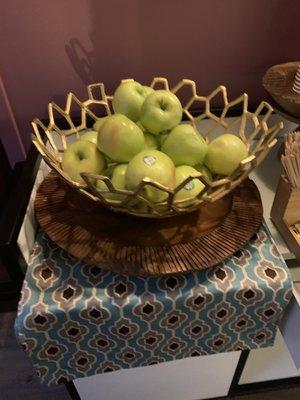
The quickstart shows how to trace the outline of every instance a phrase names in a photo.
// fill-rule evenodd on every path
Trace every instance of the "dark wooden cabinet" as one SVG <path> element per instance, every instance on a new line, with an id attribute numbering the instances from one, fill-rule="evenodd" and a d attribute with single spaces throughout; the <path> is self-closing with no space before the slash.
<path id="1" fill-rule="evenodd" d="M 4 213 L 3 207 L 3 203 L 4 203 L 8 188 L 8 184 L 10 179 L 12 171 L 2 142 L 0 138 L 0 202 L 1 208 L 0 213 Z M 10 281 L 10 278 L 5 266 L 0 259 L 0 283 L 5 283 Z"/>
<path id="2" fill-rule="evenodd" d="M 14 191 L 15 186 L 19 179 L 23 167 L 23 163 L 16 164 L 12 170 L 3 145 L 0 138 L 0 312 L 3 308 L 4 310 L 15 309 L 21 287 L 22 277 L 20 273 L 18 277 L 14 271 L 18 266 L 11 256 L 15 253 L 17 256 L 19 253 L 18 249 L 13 249 L 11 245 L 15 242 L 11 241 L 13 231 L 9 221 L 13 221 L 11 210 L 12 198 L 16 198 Z M 15 215 L 16 208 L 13 213 Z"/>
<path id="3" fill-rule="evenodd" d="M 4 199 L 5 193 L 7 189 L 7 187 L 11 174 L 11 167 L 9 162 L 3 145 L 1 139 L 0 140 L 0 202 L 1 204 Z"/>

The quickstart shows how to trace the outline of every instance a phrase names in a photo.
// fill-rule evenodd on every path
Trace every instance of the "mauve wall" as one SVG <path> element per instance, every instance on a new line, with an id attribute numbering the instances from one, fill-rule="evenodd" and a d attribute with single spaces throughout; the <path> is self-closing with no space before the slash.
<path id="1" fill-rule="evenodd" d="M 195 0 L 191 1 L 167 0 L 53 0 L 49 1 L 33 0 L 0 0 L 0 35 L 1 57 L 0 70 L 13 111 L 26 148 L 30 141 L 30 122 L 34 116 L 45 116 L 46 106 L 50 99 L 62 104 L 66 93 L 71 90 L 81 96 L 85 96 L 85 84 L 100 81 L 105 82 L 109 90 L 113 90 L 121 78 L 130 76 L 147 83 L 155 75 L 167 76 L 173 82 L 183 77 L 188 77 L 197 81 L 202 93 L 206 93 L 219 84 L 228 85 L 230 98 L 236 96 L 242 91 L 247 91 L 253 104 L 265 96 L 261 83 L 261 78 L 265 70 L 273 64 L 299 58 L 299 26 L 300 4 L 299 0 Z M 12 162 L 22 158 L 22 152 L 7 111 L 3 105 L 1 115 L 1 136 L 7 148 Z M 0 105 L 3 100 L 0 93 Z"/>

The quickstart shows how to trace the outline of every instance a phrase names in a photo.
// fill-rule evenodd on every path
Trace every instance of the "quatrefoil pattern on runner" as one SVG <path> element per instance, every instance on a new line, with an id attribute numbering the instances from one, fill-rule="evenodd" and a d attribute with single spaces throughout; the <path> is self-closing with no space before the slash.
<path id="1" fill-rule="evenodd" d="M 98 267 L 85 264 L 59 248 L 42 233 L 38 233 L 32 257 L 23 286 L 16 326 L 17 335 L 24 350 L 31 359 L 42 382 L 51 385 L 99 373 L 107 373 L 121 369 L 153 365 L 186 357 L 195 357 L 223 352 L 258 348 L 272 345 L 277 330 L 277 322 L 289 301 L 291 293 L 291 280 L 287 270 L 266 230 L 263 226 L 250 240 L 246 246 L 224 262 L 210 269 L 179 276 L 167 276 L 144 278 L 116 274 Z"/>

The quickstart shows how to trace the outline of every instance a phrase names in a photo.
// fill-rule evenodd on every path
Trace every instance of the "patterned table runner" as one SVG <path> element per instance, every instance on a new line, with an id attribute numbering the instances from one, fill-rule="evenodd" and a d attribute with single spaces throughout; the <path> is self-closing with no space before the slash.
<path id="1" fill-rule="evenodd" d="M 33 363 L 42 382 L 50 385 L 77 378 L 124 368 L 139 367 L 177 359 L 231 351 L 271 346 L 274 340 L 278 321 L 291 296 L 291 281 L 289 273 L 272 240 L 266 227 L 262 226 L 246 245 L 233 256 L 217 266 L 207 270 L 180 276 L 167 276 L 155 278 L 126 277 L 85 263 L 73 257 L 57 246 L 43 232 L 38 232 L 30 263 L 23 286 L 18 315 L 15 326 L 18 338 Z"/>

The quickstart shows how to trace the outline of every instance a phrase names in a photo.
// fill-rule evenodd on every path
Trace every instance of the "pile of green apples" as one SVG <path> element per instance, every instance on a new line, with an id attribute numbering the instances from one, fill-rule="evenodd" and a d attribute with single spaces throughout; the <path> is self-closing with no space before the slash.
<path id="1" fill-rule="evenodd" d="M 91 173 L 108 177 L 116 189 L 135 190 L 144 178 L 148 178 L 172 190 L 190 177 L 199 176 L 199 171 L 209 182 L 216 175 L 229 176 L 238 168 L 241 161 L 248 156 L 247 147 L 239 137 L 230 133 L 225 133 L 208 143 L 196 129 L 193 125 L 182 121 L 183 110 L 180 102 L 176 95 L 167 90 L 157 90 L 134 81 L 125 81 L 120 84 L 114 93 L 112 103 L 114 114 L 98 119 L 93 126 L 93 130 L 87 132 L 69 146 L 63 154 L 61 166 L 73 181 L 83 184 L 82 172 Z M 181 188 L 175 195 L 175 200 L 185 201 L 193 199 L 201 193 L 205 186 L 199 179 L 192 179 Z M 165 201 L 168 194 L 160 189 L 147 185 L 144 189 L 142 194 L 149 202 L 156 203 Z M 110 192 L 103 180 L 95 180 L 95 186 L 107 200 L 123 201 L 124 195 Z"/>

